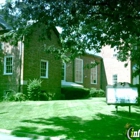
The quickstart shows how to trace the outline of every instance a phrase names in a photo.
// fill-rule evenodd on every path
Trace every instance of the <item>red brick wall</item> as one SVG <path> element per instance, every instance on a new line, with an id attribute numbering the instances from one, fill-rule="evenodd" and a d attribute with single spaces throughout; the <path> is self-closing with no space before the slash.
<path id="1" fill-rule="evenodd" d="M 20 52 L 19 46 L 14 47 L 9 45 L 8 43 L 4 43 L 4 47 L 1 51 L 0 49 L 0 97 L 3 96 L 5 91 L 7 91 L 11 90 L 15 92 L 18 92 L 20 87 L 19 88 L 20 78 L 20 55 L 19 50 Z M 9 55 L 13 56 L 13 74 L 11 75 L 4 75 L 4 56 L 6 56 Z"/>
<path id="2" fill-rule="evenodd" d="M 83 83 L 84 87 L 89 88 L 93 87 L 99 89 L 101 88 L 101 80 L 100 82 L 101 76 L 101 58 L 90 54 L 87 54 L 81 57 L 83 60 L 84 71 L 83 72 L 84 76 L 83 74 Z M 100 63 L 97 65 L 97 84 L 91 84 L 91 76 L 90 78 L 91 74 L 90 76 L 91 72 L 91 69 L 86 68 L 86 65 L 91 64 L 89 63 L 93 62 L 95 61 Z"/>
<path id="3" fill-rule="evenodd" d="M 84 66 L 83 73 L 83 83 L 77 83 L 80 84 L 87 88 L 96 87 L 94 88 L 100 89 L 101 87 L 101 76 L 102 72 L 101 71 L 102 59 L 100 57 L 93 55 L 89 54 L 85 54 L 85 55 L 78 57 L 82 59 L 83 59 L 83 68 Z M 90 77 L 91 69 L 85 68 L 86 65 L 91 63 L 91 62 L 95 61 L 99 62 L 99 65 L 97 67 L 97 84 L 91 84 Z M 75 61 L 73 61 L 67 64 L 66 65 L 66 81 L 69 82 L 75 82 L 75 75 L 74 77 L 75 72 L 73 71 L 75 71 L 74 66 Z"/>
<path id="4" fill-rule="evenodd" d="M 13 90 L 16 92 L 22 91 L 21 92 L 27 93 L 27 83 L 29 79 L 35 79 L 33 78 L 41 79 L 42 81 L 42 90 L 47 90 L 45 91 L 53 94 L 55 93 L 54 99 L 58 99 L 60 98 L 61 84 L 61 60 L 56 60 L 53 55 L 54 54 L 46 54 L 44 44 L 46 44 L 45 46 L 47 47 L 51 45 L 56 45 L 54 46 L 59 47 L 59 40 L 57 35 L 52 31 L 51 34 L 51 39 L 46 39 L 46 41 L 39 41 L 38 37 L 41 30 L 35 30 L 34 33 L 27 37 L 25 37 L 24 47 L 23 70 L 23 78 L 22 80 L 25 82 L 24 85 L 20 85 L 21 80 L 21 72 L 20 47 L 20 43 L 18 47 L 13 47 L 9 45 L 8 45 L 3 49 L 5 50 L 0 50 L 0 96 L 3 96 L 5 90 Z M 12 55 L 14 59 L 13 64 L 14 64 L 13 69 L 13 74 L 11 75 L 3 75 L 4 71 L 4 57 L 7 53 L 8 54 Z M 41 59 L 49 61 L 48 62 L 49 69 L 48 74 L 48 78 L 40 78 L 40 63 Z"/>
<path id="5" fill-rule="evenodd" d="M 51 45 L 56 45 L 54 46 L 59 47 L 58 41 L 59 41 L 57 36 L 56 36 L 52 30 L 51 35 L 51 40 L 47 39 L 46 41 L 39 41 L 38 35 L 40 31 L 39 30 L 35 30 L 35 32 L 27 38 L 25 38 L 25 43 L 26 41 L 24 48 L 24 81 L 28 82 L 29 79 L 34 79 L 34 78 L 43 80 L 42 81 L 42 90 L 45 90 L 46 92 L 55 93 L 55 95 L 54 99 L 58 99 L 60 97 L 61 85 L 61 60 L 57 60 L 55 59 L 53 54 L 47 54 L 45 51 L 44 43 L 46 47 L 47 47 Z M 48 78 L 40 78 L 40 62 L 41 60 L 45 60 L 48 61 Z"/>

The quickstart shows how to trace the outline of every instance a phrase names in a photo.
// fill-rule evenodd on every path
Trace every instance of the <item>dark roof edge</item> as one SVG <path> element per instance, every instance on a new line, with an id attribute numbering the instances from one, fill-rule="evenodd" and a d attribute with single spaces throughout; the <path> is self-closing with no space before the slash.
<path id="1" fill-rule="evenodd" d="M 95 54 L 90 54 L 92 53 L 85 52 L 86 55 L 98 57 L 100 59 L 104 59 L 102 57 Z"/>
<path id="2" fill-rule="evenodd" d="M 2 15 L 0 15 L 0 25 L 3 29 L 4 30 L 11 30 L 13 28 L 9 25 L 8 24 L 4 19 Z"/>

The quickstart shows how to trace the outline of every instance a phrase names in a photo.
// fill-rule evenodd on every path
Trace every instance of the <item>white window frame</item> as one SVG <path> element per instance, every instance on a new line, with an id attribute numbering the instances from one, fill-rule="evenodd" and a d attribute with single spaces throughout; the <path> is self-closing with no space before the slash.
<path id="1" fill-rule="evenodd" d="M 48 67 L 49 65 L 47 60 L 41 60 L 40 63 L 40 77 L 43 78 L 48 78 Z M 45 72 L 46 76 L 41 76 L 41 62 L 45 62 L 46 64 L 46 74 Z"/>
<path id="2" fill-rule="evenodd" d="M 98 76 L 97 65 L 95 67 L 91 68 L 90 73 L 90 78 L 91 84 L 97 84 L 97 79 L 98 81 L 97 76 Z M 96 82 L 94 82 L 92 76 L 94 75 L 93 71 L 95 70 L 96 74 L 95 72 L 95 78 Z M 95 61 L 93 62 L 92 60 L 91 65 L 95 63 Z"/>
<path id="3" fill-rule="evenodd" d="M 66 81 L 66 63 L 64 62 L 62 62 L 62 68 L 64 75 L 64 79 L 61 78 L 61 81 Z"/>
<path id="4" fill-rule="evenodd" d="M 83 83 L 83 59 L 77 58 L 76 57 L 75 62 L 75 82 L 78 83 Z M 77 61 L 81 62 L 81 68 L 80 69 L 76 69 L 77 68 L 76 64 L 76 60 Z M 80 79 L 82 80 L 78 80 L 76 79 L 77 75 L 76 74 L 80 74 L 81 72 L 81 78 Z"/>
<path id="5" fill-rule="evenodd" d="M 13 56 L 9 55 L 5 56 L 4 57 L 4 75 L 12 75 L 13 73 Z M 12 72 L 7 72 L 7 67 L 6 62 L 7 58 L 12 58 L 12 64 L 10 65 L 12 68 Z"/>

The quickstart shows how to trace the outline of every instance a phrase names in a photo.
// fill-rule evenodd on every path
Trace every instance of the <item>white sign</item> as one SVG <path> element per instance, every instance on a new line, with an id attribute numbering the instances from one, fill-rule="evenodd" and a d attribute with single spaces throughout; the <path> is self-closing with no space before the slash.
<path id="1" fill-rule="evenodd" d="M 135 87 L 127 88 L 129 87 L 125 88 L 127 87 L 123 88 L 119 88 L 107 87 L 107 104 L 137 104 L 138 102 L 137 103 L 138 93 L 138 89 Z"/>

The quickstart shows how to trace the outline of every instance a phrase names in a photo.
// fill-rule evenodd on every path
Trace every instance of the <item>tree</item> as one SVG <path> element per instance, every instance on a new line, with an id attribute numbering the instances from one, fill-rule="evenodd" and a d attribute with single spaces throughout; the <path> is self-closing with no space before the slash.
<path id="1" fill-rule="evenodd" d="M 101 48 L 106 45 L 110 45 L 112 49 L 113 48 L 118 50 L 118 57 L 121 61 L 125 61 L 129 58 L 137 64 L 137 70 L 135 71 L 140 71 L 140 63 L 139 58 L 140 48 L 139 43 L 140 45 L 140 1 L 138 0 L 87 0 L 27 0 L 17 0 L 14 2 L 8 2 L 2 7 L 1 14 L 5 15 L 5 19 L 13 28 L 13 30 L 3 36 L 1 36 L 1 40 L 6 41 L 10 39 L 13 44 L 22 39 L 25 35 L 29 34 L 32 30 L 32 25 L 39 23 L 39 25 L 44 24 L 48 33 L 53 27 L 58 26 L 63 29 L 60 35 L 62 46 L 61 50 L 57 50 L 49 47 L 48 51 L 59 53 L 61 56 L 65 56 L 68 51 L 71 57 L 84 53 L 86 49 L 91 50 L 95 50 L 96 52 L 100 52 Z M 30 21 L 32 24 L 26 24 Z M 39 36 L 41 36 L 43 40 L 43 34 Z"/>

